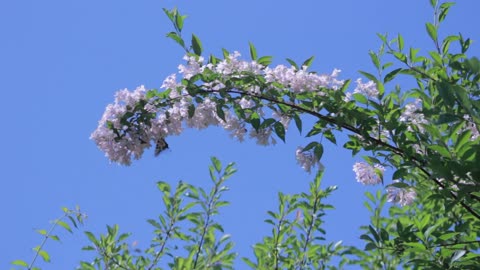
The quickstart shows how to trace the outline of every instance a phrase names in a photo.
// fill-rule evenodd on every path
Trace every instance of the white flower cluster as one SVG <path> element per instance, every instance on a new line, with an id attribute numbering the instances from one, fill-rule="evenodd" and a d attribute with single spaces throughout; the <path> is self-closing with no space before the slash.
<path id="1" fill-rule="evenodd" d="M 314 155 L 313 151 L 303 151 L 303 147 L 297 147 L 296 154 L 296 158 L 297 162 L 303 169 L 309 173 L 310 173 L 312 168 L 318 166 L 318 167 L 320 171 L 324 170 L 324 168 L 323 164 L 316 159 Z"/>
<path id="2" fill-rule="evenodd" d="M 364 185 L 373 185 L 378 184 L 382 182 L 382 177 L 385 169 L 382 165 L 376 164 L 372 166 L 364 162 L 358 162 L 353 165 L 353 170 L 356 174 L 356 180 Z M 414 189 L 410 187 L 406 188 L 400 188 L 393 186 L 388 186 L 386 190 L 387 192 L 387 198 L 388 202 L 398 203 L 402 206 L 409 205 L 414 201 L 416 197 L 416 193 Z M 394 184 L 398 182 L 398 180 L 394 180 Z"/>
<path id="3" fill-rule="evenodd" d="M 200 102 L 196 101 L 187 93 L 184 85 L 177 81 L 177 74 L 172 74 L 165 79 L 161 88 L 170 90 L 169 96 L 171 104 L 167 107 L 159 108 L 157 97 L 147 100 L 146 96 L 147 92 L 143 86 L 139 87 L 135 91 L 121 90 L 116 94 L 114 103 L 107 106 L 97 128 L 90 137 L 111 161 L 126 165 L 131 164 L 132 158 L 139 159 L 142 155 L 145 149 L 150 147 L 152 141 L 157 142 L 171 135 L 178 135 L 183 131 L 184 125 L 194 128 L 203 129 L 209 126 L 221 126 L 229 132 L 231 136 L 242 141 L 247 133 L 246 122 L 228 111 L 224 111 L 224 121 L 217 115 L 217 104 L 213 99 L 205 98 Z M 205 65 L 203 57 L 185 56 L 186 65 L 179 65 L 178 69 L 183 79 L 188 79 L 207 70 L 220 74 L 225 79 L 242 76 L 242 71 L 264 76 L 267 82 L 281 84 L 293 91 L 312 91 L 321 92 L 321 88 L 338 89 L 344 82 L 336 79 L 340 70 L 336 70 L 330 75 L 319 75 L 307 72 L 305 68 L 298 71 L 293 67 L 278 66 L 272 69 L 263 66 L 253 61 L 247 61 L 239 60 L 240 54 L 235 52 L 215 65 L 209 64 Z M 276 144 L 275 140 L 272 135 L 273 130 L 269 127 L 259 130 L 251 129 L 248 136 L 255 139 L 259 145 Z M 148 124 L 134 118 L 139 116 L 138 107 L 139 102 L 145 103 L 143 110 L 154 115 Z M 201 85 L 205 90 L 219 90 L 225 86 L 219 80 Z M 282 123 L 286 129 L 290 121 L 289 117 L 273 111 L 273 117 Z M 255 101 L 245 98 L 237 101 L 242 109 L 255 107 Z M 260 93 L 259 87 L 254 85 L 247 89 L 239 89 L 247 92 Z M 195 112 L 190 119 L 188 111 L 191 105 L 195 105 Z M 263 115 L 260 107 L 256 113 Z M 123 121 L 132 122 L 128 126 Z"/>
<path id="4" fill-rule="evenodd" d="M 424 114 L 417 112 L 421 110 L 421 106 L 422 100 L 420 99 L 416 99 L 414 103 L 410 103 L 405 106 L 405 110 L 399 118 L 400 122 L 404 122 L 408 124 L 409 124 L 408 129 L 408 131 L 413 131 L 413 130 L 412 126 L 416 126 L 420 132 L 424 133 L 424 129 L 422 125 L 422 124 L 426 124 L 430 123 L 425 119 Z"/>
<path id="5" fill-rule="evenodd" d="M 471 138 L 470 138 L 472 141 L 475 140 L 480 137 L 480 134 L 479 130 L 476 125 L 472 120 L 470 116 L 468 115 L 464 115 L 463 118 L 467 121 L 465 129 L 469 129 L 471 132 Z"/>
<path id="6" fill-rule="evenodd" d="M 143 144 L 150 145 L 146 135 L 144 132 L 128 132 L 127 127 L 121 123 L 121 119 L 129 109 L 135 107 L 138 101 L 144 100 L 146 91 L 144 87 L 140 86 L 132 92 L 128 91 L 127 89 L 121 90 L 116 93 L 114 103 L 108 105 L 102 117 L 99 122 L 97 129 L 92 133 L 90 138 L 94 140 L 99 148 L 106 153 L 109 158 L 123 164 L 130 164 L 131 154 L 138 158 L 142 155 L 144 147 L 140 146 Z M 125 134 L 120 141 L 114 140 L 119 136 L 110 128 L 106 126 L 108 125 L 115 128 L 116 130 Z"/>
<path id="7" fill-rule="evenodd" d="M 377 118 L 377 125 L 372 126 L 372 130 L 369 133 L 369 135 L 373 138 L 375 138 L 384 142 L 387 142 L 390 138 L 390 134 L 388 130 L 383 126 L 381 125 L 379 120 Z M 363 141 L 363 137 L 361 137 L 362 139 Z"/>
<path id="8" fill-rule="evenodd" d="M 379 92 L 377 88 L 375 83 L 373 81 L 369 81 L 366 83 L 362 83 L 362 79 L 360 78 L 356 80 L 357 86 L 354 90 L 353 94 L 354 93 L 359 93 L 364 95 L 368 98 L 378 98 Z"/>
<path id="9" fill-rule="evenodd" d="M 255 61 L 249 61 L 251 62 L 243 61 L 238 59 L 241 55 L 239 52 L 235 51 L 226 58 L 220 62 L 215 66 L 208 65 L 209 68 L 213 70 L 217 73 L 227 76 L 242 72 L 250 72 L 254 74 L 262 74 L 264 67 Z"/>
<path id="10" fill-rule="evenodd" d="M 382 182 L 382 177 L 385 170 L 383 166 L 379 164 L 374 164 L 376 165 L 372 166 L 364 162 L 358 162 L 354 164 L 353 169 L 356 175 L 356 180 L 364 185 L 373 185 L 378 184 Z"/>
<path id="11" fill-rule="evenodd" d="M 395 186 L 390 186 L 386 188 L 387 192 L 387 201 L 390 202 L 397 203 L 403 207 L 404 206 L 412 204 L 415 199 L 417 195 L 415 191 L 412 187 L 403 188 L 393 187 Z M 398 180 L 393 181 L 398 183 Z"/>
<path id="12" fill-rule="evenodd" d="M 266 82 L 277 82 L 292 90 L 294 92 L 308 92 L 317 91 L 321 88 L 339 89 L 344 84 L 344 80 L 337 80 L 337 77 L 341 70 L 335 69 L 331 75 L 320 75 L 307 72 L 307 67 L 305 66 L 300 70 L 298 70 L 294 67 L 287 67 L 283 65 L 279 65 L 272 69 L 268 67 L 264 70 Z M 324 95 L 326 94 L 320 91 L 319 90 L 318 95 Z"/>

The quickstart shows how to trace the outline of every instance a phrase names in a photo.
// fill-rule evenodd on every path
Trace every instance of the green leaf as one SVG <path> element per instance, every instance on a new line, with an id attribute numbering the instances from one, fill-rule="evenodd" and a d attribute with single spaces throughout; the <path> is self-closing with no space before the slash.
<path id="1" fill-rule="evenodd" d="M 161 192 L 165 194 L 165 193 L 168 194 L 167 197 L 170 193 L 171 188 L 170 185 L 167 183 L 162 181 L 158 181 L 160 182 L 157 182 L 157 187 Z"/>
<path id="2" fill-rule="evenodd" d="M 458 138 L 456 143 L 455 146 L 455 151 L 457 151 L 458 152 L 461 147 L 465 144 L 469 142 L 471 137 L 471 131 L 469 130 L 465 130 L 467 131 L 462 132 Z"/>
<path id="3" fill-rule="evenodd" d="M 302 133 L 302 121 L 297 113 L 296 112 L 293 116 L 293 118 L 295 122 L 295 124 L 300 134 Z"/>
<path id="4" fill-rule="evenodd" d="M 92 246 L 85 246 L 81 248 L 83 249 L 81 250 L 90 251 L 97 250 Z"/>
<path id="5" fill-rule="evenodd" d="M 421 252 L 423 253 L 426 249 L 426 248 L 423 244 L 414 242 L 406 242 L 408 243 L 404 243 L 404 245 L 410 247 L 407 250 L 407 252 Z"/>
<path id="6" fill-rule="evenodd" d="M 373 250 L 377 248 L 376 244 L 375 244 L 371 242 L 369 243 L 367 243 L 367 244 L 364 249 L 365 249 L 365 251 Z"/>
<path id="7" fill-rule="evenodd" d="M 176 8 L 173 8 L 171 11 L 165 8 L 163 8 L 163 10 L 164 12 L 172 23 L 174 22 L 174 14 L 178 13 L 177 12 Z"/>
<path id="8" fill-rule="evenodd" d="M 224 48 L 222 48 L 222 52 L 224 59 L 227 59 L 230 53 Z"/>
<path id="9" fill-rule="evenodd" d="M 291 59 L 287 58 L 286 57 L 286 61 L 292 65 L 294 67 L 295 67 L 296 70 L 299 70 L 299 68 L 295 61 Z"/>
<path id="10" fill-rule="evenodd" d="M 28 263 L 24 262 L 26 261 L 20 260 L 16 260 L 14 261 L 10 264 L 26 267 L 28 267 Z"/>
<path id="11" fill-rule="evenodd" d="M 257 54 L 256 49 L 252 43 L 250 41 L 249 43 L 250 55 L 252 60 L 255 61 L 257 58 Z"/>
<path id="12" fill-rule="evenodd" d="M 443 234 L 438 237 L 440 239 L 444 241 L 448 240 L 454 237 L 460 233 L 456 232 L 449 232 L 444 234 Z"/>
<path id="13" fill-rule="evenodd" d="M 195 112 L 195 106 L 194 104 L 190 104 L 188 107 L 188 117 L 191 118 L 194 116 Z"/>
<path id="14" fill-rule="evenodd" d="M 437 42 L 438 38 L 437 33 L 437 29 L 434 25 L 430 23 L 426 23 L 426 26 L 427 32 L 431 39 L 435 42 Z"/>
<path id="15" fill-rule="evenodd" d="M 326 129 L 328 130 L 325 130 L 323 134 L 326 139 L 327 139 L 334 144 L 337 144 L 335 136 L 331 130 L 330 129 Z"/>
<path id="16" fill-rule="evenodd" d="M 448 113 L 443 113 L 445 114 L 440 114 L 438 120 L 436 121 L 436 125 L 439 125 L 453 122 L 458 121 L 459 118 L 456 115 Z"/>
<path id="17" fill-rule="evenodd" d="M 314 153 L 316 162 L 317 161 L 319 161 L 323 155 L 324 149 L 323 150 L 323 145 L 321 144 L 317 144 L 314 148 Z"/>
<path id="18" fill-rule="evenodd" d="M 285 129 L 282 123 L 278 121 L 276 123 L 275 121 L 274 128 L 275 132 L 280 139 L 285 142 Z"/>
<path id="19" fill-rule="evenodd" d="M 216 110 L 217 116 L 225 122 L 226 122 L 225 115 L 225 113 L 223 109 L 223 105 L 221 103 L 217 103 L 216 106 Z"/>
<path id="20" fill-rule="evenodd" d="M 440 54 L 435 51 L 430 51 L 429 53 L 432 58 L 437 65 L 441 66 L 443 65 L 443 61 L 441 56 L 440 55 Z"/>
<path id="21" fill-rule="evenodd" d="M 451 6 L 452 6 L 456 3 L 450 2 L 445 2 L 440 5 L 440 13 L 438 17 L 438 21 L 441 22 L 445 19 Z"/>
<path id="22" fill-rule="evenodd" d="M 365 234 L 364 234 L 360 236 L 360 239 L 364 240 L 368 242 L 375 242 L 369 235 Z"/>
<path id="23" fill-rule="evenodd" d="M 411 187 L 407 184 L 402 182 L 395 182 L 386 186 L 389 187 L 394 187 L 403 189 L 406 188 Z"/>
<path id="24" fill-rule="evenodd" d="M 47 234 L 47 231 L 43 229 L 39 229 L 41 230 L 37 230 L 38 233 L 44 236 L 48 235 Z"/>
<path id="25" fill-rule="evenodd" d="M 402 51 L 404 47 L 404 40 L 403 38 L 399 33 L 397 37 L 398 47 L 399 51 Z"/>
<path id="26" fill-rule="evenodd" d="M 260 125 L 260 118 L 257 112 L 253 112 L 250 117 L 250 122 L 252 125 L 254 129 L 258 130 L 258 129 Z"/>
<path id="27" fill-rule="evenodd" d="M 446 82 L 440 82 L 436 84 L 439 94 L 446 106 L 451 107 L 454 105 L 455 101 L 455 97 L 453 91 L 453 90 L 450 84 Z"/>
<path id="28" fill-rule="evenodd" d="M 66 230 L 71 233 L 73 233 L 69 225 L 65 222 L 59 220 L 58 222 L 57 220 L 57 224 L 64 228 Z"/>
<path id="29" fill-rule="evenodd" d="M 392 62 L 388 62 L 382 65 L 382 70 L 384 70 L 388 68 L 394 64 Z"/>
<path id="30" fill-rule="evenodd" d="M 42 258 L 45 262 L 50 262 L 50 258 L 49 254 L 45 251 L 43 250 L 39 250 L 38 253 Z"/>
<path id="31" fill-rule="evenodd" d="M 437 229 L 440 225 L 441 224 L 435 224 L 437 225 L 433 225 L 427 228 L 424 234 L 425 239 L 428 239 L 431 233 Z"/>
<path id="32" fill-rule="evenodd" d="M 314 59 L 314 56 L 312 56 L 303 62 L 301 67 L 303 68 L 305 65 L 307 68 L 310 67 Z"/>
<path id="33" fill-rule="evenodd" d="M 368 192 L 365 192 L 366 197 L 374 204 L 376 204 L 376 200 L 373 194 L 367 191 Z"/>
<path id="34" fill-rule="evenodd" d="M 312 142 L 311 142 L 304 148 L 303 148 L 302 152 L 305 152 L 310 150 L 317 146 L 319 143 L 315 141 Z"/>
<path id="35" fill-rule="evenodd" d="M 395 180 L 400 179 L 404 179 L 405 176 L 408 175 L 408 171 L 406 169 L 402 168 L 398 169 L 393 173 L 392 179 Z"/>
<path id="36" fill-rule="evenodd" d="M 201 55 L 202 51 L 202 45 L 200 40 L 196 35 L 192 34 L 192 38 L 191 43 L 192 41 L 192 48 L 195 54 L 199 56 Z"/>
<path id="37" fill-rule="evenodd" d="M 381 39 L 384 44 L 388 43 L 387 42 L 387 34 L 384 35 L 384 34 L 377 33 L 377 36 Z"/>
<path id="38" fill-rule="evenodd" d="M 377 54 L 375 52 L 371 51 L 369 51 L 370 59 L 371 57 L 372 62 L 377 69 L 380 69 L 380 61 Z"/>
<path id="39" fill-rule="evenodd" d="M 450 262 L 452 263 L 456 261 L 462 257 L 464 254 L 465 256 L 466 250 L 458 250 L 460 251 L 456 251 L 452 257 Z"/>
<path id="40" fill-rule="evenodd" d="M 462 87 L 459 85 L 453 85 L 453 91 L 458 101 L 463 108 L 465 110 L 471 115 L 477 117 L 478 117 L 477 114 L 472 108 L 473 107 L 469 96 L 466 89 Z"/>
<path id="41" fill-rule="evenodd" d="M 396 58 L 402 62 L 405 63 L 407 62 L 407 58 L 406 55 L 400 52 L 393 52 L 393 54 L 395 57 Z"/>
<path id="42" fill-rule="evenodd" d="M 366 96 L 360 93 L 355 93 L 352 95 L 355 100 L 360 103 L 364 104 L 368 104 L 368 100 Z"/>
<path id="43" fill-rule="evenodd" d="M 186 16 L 182 16 L 177 12 L 175 15 L 175 24 L 180 32 L 182 31 L 184 23 L 184 18 L 185 20 Z"/>
<path id="44" fill-rule="evenodd" d="M 451 35 L 453 36 L 449 36 L 444 39 L 442 45 L 442 53 L 446 55 L 448 53 L 450 45 L 452 41 L 456 41 L 459 40 L 459 36 L 455 36 Z"/>
<path id="45" fill-rule="evenodd" d="M 90 231 L 85 231 L 85 235 L 86 234 L 88 239 L 97 246 L 98 246 L 98 241 L 93 234 L 94 233 L 88 232 Z"/>
<path id="46" fill-rule="evenodd" d="M 166 36 L 171 39 L 175 41 L 177 43 L 184 48 L 185 47 L 185 43 L 183 39 L 179 36 L 178 35 L 176 32 L 171 32 L 166 35 Z"/>
<path id="47" fill-rule="evenodd" d="M 220 160 L 215 157 L 211 157 L 211 161 L 214 166 L 216 171 L 219 173 L 221 172 L 222 166 Z"/>
<path id="48" fill-rule="evenodd" d="M 439 145 L 427 145 L 427 149 L 428 148 L 440 154 L 445 157 L 449 158 L 451 157 L 451 153 L 449 151 L 447 147 Z"/>
<path id="49" fill-rule="evenodd" d="M 377 82 L 377 78 L 373 75 L 369 73 L 363 71 L 359 71 L 359 73 L 360 73 L 370 80 L 376 82 Z"/>
<path id="50" fill-rule="evenodd" d="M 272 61 L 272 56 L 262 56 L 264 57 L 260 57 L 257 62 L 261 65 L 266 66 L 270 65 Z"/>
<path id="51" fill-rule="evenodd" d="M 148 219 L 147 222 L 153 226 L 158 229 L 161 229 L 162 228 L 161 224 L 157 222 L 158 221 L 152 219 Z"/>
<path id="52" fill-rule="evenodd" d="M 389 239 L 389 235 L 387 231 L 388 230 L 386 230 L 382 228 L 381 229 L 380 234 L 382 241 L 388 241 Z"/>
<path id="53" fill-rule="evenodd" d="M 384 84 L 394 79 L 397 74 L 401 71 L 402 71 L 402 68 L 398 68 L 390 72 L 385 76 L 384 80 Z"/>

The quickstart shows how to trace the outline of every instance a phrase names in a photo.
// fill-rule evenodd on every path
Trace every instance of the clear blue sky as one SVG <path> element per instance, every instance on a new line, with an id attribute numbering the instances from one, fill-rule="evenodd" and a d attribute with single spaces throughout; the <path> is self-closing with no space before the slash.
<path id="1" fill-rule="evenodd" d="M 2 126 L 1 130 L 0 201 L 2 244 L 0 248 L 0 269 L 10 269 L 9 263 L 16 259 L 31 260 L 33 253 L 31 249 L 43 240 L 33 230 L 50 227 L 49 221 L 61 215 L 61 207 L 79 205 L 89 216 L 85 226 L 71 235 L 59 231 L 63 244 L 51 242 L 46 245 L 53 262 L 44 269 L 73 269 L 81 259 L 89 258 L 90 254 L 80 251 L 87 242 L 82 230 L 104 233 L 106 224 L 119 224 L 122 231 L 134 233 L 130 241 L 137 240 L 142 248 L 148 246 L 152 230 L 146 219 L 156 217 L 162 209 L 160 195 L 155 186 L 156 181 L 163 180 L 175 183 L 180 179 L 193 184 L 205 186 L 209 181 L 207 168 L 210 156 L 216 156 L 226 163 L 235 160 L 239 171 L 230 181 L 231 190 L 226 197 L 233 203 L 219 216 L 227 233 L 231 233 L 240 256 L 252 256 L 250 246 L 271 230 L 264 222 L 267 210 L 274 210 L 278 191 L 289 193 L 304 191 L 312 177 L 296 165 L 294 152 L 297 146 L 305 145 L 310 141 L 301 137 L 292 126 L 287 136 L 287 144 L 281 143 L 273 147 L 259 147 L 252 141 L 240 143 L 230 139 L 225 131 L 213 128 L 203 131 L 188 130 L 180 136 L 169 138 L 170 149 L 155 159 L 152 150 L 129 168 L 111 164 L 89 139 L 106 105 L 113 101 L 114 92 L 125 87 L 131 89 L 143 84 L 148 88 L 158 88 L 166 76 L 176 71 L 183 55 L 182 50 L 164 35 L 173 29 L 161 9 L 178 6 L 180 11 L 189 15 L 185 28 L 187 34 L 193 32 L 200 37 L 206 50 L 221 56 L 221 49 L 238 50 L 247 58 L 249 40 L 255 44 L 260 55 L 273 55 L 276 63 L 285 63 L 286 56 L 301 62 L 312 55 L 317 56 L 312 68 L 321 73 L 330 73 L 335 67 L 342 70 L 342 78 L 359 78 L 358 70 L 373 71 L 367 51 L 380 47 L 376 32 L 403 33 L 406 45 L 422 48 L 421 53 L 432 47 L 425 33 L 424 22 L 432 20 L 432 13 L 426 0 L 385 1 L 381 0 L 362 1 L 352 0 L 324 1 L 127 1 L 123 0 L 43 1 L 0 1 L 0 73 Z M 339 189 L 329 200 L 338 208 L 326 216 L 327 237 L 331 241 L 343 240 L 346 244 L 360 244 L 358 226 L 368 223 L 368 213 L 362 205 L 366 188 L 355 182 L 352 166 L 355 160 L 348 151 L 327 144 L 323 160 L 326 167 L 324 185 L 338 185 Z M 480 1 L 461 1 L 453 8 L 441 34 L 462 32 L 465 37 L 479 39 L 478 16 Z M 471 55 L 479 55 L 479 43 L 474 43 Z M 246 267 L 239 263 L 238 270 Z"/>

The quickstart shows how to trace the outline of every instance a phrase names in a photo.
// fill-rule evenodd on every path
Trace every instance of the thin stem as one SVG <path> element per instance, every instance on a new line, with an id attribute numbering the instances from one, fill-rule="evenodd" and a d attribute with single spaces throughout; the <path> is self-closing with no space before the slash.
<path id="1" fill-rule="evenodd" d="M 312 209 L 312 216 L 311 221 L 308 227 L 305 242 L 303 248 L 303 253 L 302 260 L 300 266 L 300 270 L 304 266 L 305 266 L 307 260 L 307 256 L 306 254 L 307 252 L 310 239 L 317 216 L 316 214 L 317 210 L 317 208 L 320 198 L 316 193 L 314 203 Z"/>
<path id="2" fill-rule="evenodd" d="M 125 270 L 129 270 L 130 269 L 126 268 L 119 263 L 114 257 L 110 257 L 106 252 L 102 250 L 101 252 L 102 256 L 104 256 L 106 260 L 104 261 L 106 269 L 107 270 L 109 269 L 109 264 L 110 260 L 112 262 L 118 267 Z"/>
<path id="3" fill-rule="evenodd" d="M 170 222 L 168 230 L 167 230 L 165 239 L 163 241 L 159 251 L 157 252 L 151 265 L 149 266 L 148 270 L 151 270 L 157 263 L 163 253 L 164 247 L 165 249 L 166 244 L 170 237 L 170 234 L 175 223 L 176 219 L 170 219 Z"/>
<path id="4" fill-rule="evenodd" d="M 285 215 L 282 215 L 277 225 L 277 237 L 275 238 L 274 245 L 273 254 L 274 252 L 274 258 L 275 270 L 281 269 L 279 267 L 279 241 L 280 233 L 285 222 Z"/>
<path id="5" fill-rule="evenodd" d="M 203 246 L 206 233 L 210 225 L 210 219 L 212 214 L 212 210 L 216 194 L 217 194 L 219 185 L 221 184 L 221 180 L 220 182 L 216 183 L 213 190 L 212 195 L 209 199 L 207 204 L 208 206 L 206 214 L 205 223 L 202 229 L 202 232 L 199 245 L 198 246 L 197 253 L 196 251 L 193 267 L 193 269 L 197 269 L 196 268 L 201 251 Z"/>
<path id="6" fill-rule="evenodd" d="M 38 257 L 40 252 L 53 231 L 56 227 L 58 225 L 58 221 L 60 221 L 69 215 L 69 213 L 68 212 L 58 219 L 55 220 L 55 221 L 45 236 L 42 242 L 36 251 L 35 255 L 30 264 L 28 268 L 28 270 L 31 270 L 35 262 Z"/>

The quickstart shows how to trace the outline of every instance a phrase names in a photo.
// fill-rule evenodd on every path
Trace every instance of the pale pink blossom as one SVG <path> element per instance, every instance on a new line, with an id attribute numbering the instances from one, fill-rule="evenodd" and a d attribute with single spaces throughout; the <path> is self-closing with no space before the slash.
<path id="1" fill-rule="evenodd" d="M 352 93 L 348 92 L 347 92 L 344 97 L 343 100 L 344 102 L 348 102 L 352 100 Z"/>
<path id="2" fill-rule="evenodd" d="M 224 110 L 224 120 L 217 115 L 217 105 L 214 99 L 206 98 L 198 103 L 187 93 L 184 84 L 177 81 L 177 74 L 171 74 L 163 82 L 161 88 L 170 90 L 168 105 L 161 107 L 157 97 L 147 100 L 145 87 L 141 86 L 132 91 L 126 89 L 118 91 L 115 95 L 114 103 L 107 106 L 103 115 L 99 122 L 96 130 L 92 133 L 91 138 L 110 160 L 122 164 L 129 165 L 132 159 L 139 159 L 146 148 L 151 147 L 153 142 L 163 139 L 168 136 L 181 134 L 185 126 L 202 129 L 212 125 L 216 126 L 220 125 L 234 137 L 242 141 L 247 133 L 246 123 L 231 112 Z M 271 68 L 265 67 L 254 61 L 241 61 L 239 52 L 234 52 L 215 65 L 211 64 L 205 65 L 203 57 L 195 56 L 184 56 L 185 64 L 179 65 L 178 70 L 183 79 L 190 79 L 194 76 L 208 70 L 222 75 L 222 79 L 206 83 L 196 82 L 198 86 L 206 90 L 218 91 L 225 88 L 223 79 L 239 78 L 253 74 L 264 77 L 269 87 L 275 88 L 282 84 L 284 90 L 289 90 L 295 92 L 313 91 L 319 95 L 325 95 L 324 89 L 337 89 L 343 85 L 343 81 L 336 79 L 340 71 L 336 69 L 329 75 L 312 73 L 307 71 L 307 67 L 297 70 L 293 67 L 288 67 L 281 65 Z M 249 137 L 256 139 L 257 143 L 263 145 L 276 144 L 275 139 L 272 135 L 273 129 L 270 127 L 258 130 L 250 130 Z M 152 115 L 148 125 L 135 119 L 141 112 L 135 111 L 139 102 L 145 103 L 143 109 Z M 259 95 L 264 89 L 253 83 L 237 90 L 252 94 Z M 282 123 L 287 130 L 291 117 L 278 112 L 273 112 L 273 117 Z M 239 102 L 241 109 L 255 108 L 255 101 L 244 97 Z M 195 105 L 195 112 L 190 119 L 188 110 L 191 105 Z M 129 112 L 129 119 L 122 119 L 133 123 L 127 126 L 121 119 Z M 262 118 L 264 113 L 260 107 L 256 111 Z"/>
<path id="3" fill-rule="evenodd" d="M 412 187 L 400 188 L 393 186 L 388 186 L 386 190 L 387 190 L 387 198 L 388 202 L 390 202 L 397 203 L 403 207 L 404 206 L 412 204 L 415 199 L 417 195 L 415 191 Z M 398 180 L 393 181 L 398 183 Z"/>
<path id="4" fill-rule="evenodd" d="M 413 131 L 413 130 L 412 126 L 416 126 L 420 132 L 424 133 L 424 129 L 423 124 L 428 124 L 429 122 L 425 119 L 424 114 L 419 112 L 420 110 L 421 112 L 421 103 L 422 103 L 421 99 L 416 99 L 415 102 L 406 105 L 404 110 L 399 119 L 400 122 L 404 122 L 408 124 L 409 124 L 408 129 L 408 131 Z"/>
<path id="5" fill-rule="evenodd" d="M 179 65 L 178 68 L 179 69 L 179 73 L 182 73 L 185 79 L 189 79 L 194 76 L 203 72 L 204 68 L 203 64 L 204 58 L 200 56 L 191 56 L 185 55 L 183 59 L 187 61 L 187 65 Z"/>
<path id="6" fill-rule="evenodd" d="M 274 111 L 272 112 L 272 116 L 275 120 L 280 121 L 280 123 L 284 126 L 285 130 L 288 130 L 288 127 L 290 123 L 291 119 L 292 118 L 287 115 L 283 114 L 276 111 Z"/>
<path id="7" fill-rule="evenodd" d="M 227 120 L 220 123 L 224 129 L 230 132 L 230 136 L 234 138 L 237 138 L 240 142 L 244 141 L 245 134 L 247 133 L 247 130 L 245 126 L 245 122 L 239 119 L 235 116 L 228 112 L 227 112 L 225 116 L 225 120 Z"/>
<path id="8" fill-rule="evenodd" d="M 237 74 L 243 72 L 250 72 L 256 74 L 261 74 L 264 67 L 255 61 L 251 61 L 249 62 L 237 59 L 242 55 L 238 51 L 234 51 L 233 53 L 228 55 L 227 58 L 218 63 L 215 67 L 213 67 L 216 72 L 224 75 L 228 75 Z"/>
<path id="9" fill-rule="evenodd" d="M 238 103 L 242 109 L 247 109 L 251 108 L 255 106 L 255 102 L 251 99 L 243 97 L 238 101 Z"/>
<path id="10" fill-rule="evenodd" d="M 180 83 L 179 84 L 176 80 L 176 74 L 171 74 L 164 80 L 162 86 L 161 84 L 161 88 L 165 89 L 169 89 L 172 91 L 169 93 L 169 97 L 173 99 L 177 98 L 181 96 L 182 92 L 185 88 L 185 86 Z"/>
<path id="11" fill-rule="evenodd" d="M 218 116 L 216 112 L 216 102 L 208 98 L 205 98 L 202 103 L 196 106 L 194 115 L 190 118 L 186 118 L 187 126 L 199 129 L 204 129 L 210 126 L 214 126 L 218 125 L 221 120 Z"/>
<path id="12" fill-rule="evenodd" d="M 310 92 L 314 91 L 321 95 L 325 95 L 325 93 L 321 92 L 319 88 L 331 88 L 336 89 L 332 85 L 337 87 L 339 84 L 343 84 L 343 81 L 339 81 L 335 79 L 331 76 L 325 75 L 320 75 L 313 73 L 307 72 L 306 67 L 304 67 L 300 70 L 296 70 L 294 66 L 289 68 L 283 65 L 279 65 L 272 69 L 268 67 L 264 70 L 265 74 L 265 78 L 267 82 L 276 82 L 281 84 L 290 89 L 294 92 Z M 336 76 L 340 70 L 336 70 L 333 74 Z"/>
<path id="13" fill-rule="evenodd" d="M 360 78 L 356 80 L 357 86 L 354 90 L 353 94 L 354 93 L 359 93 L 367 97 L 368 98 L 378 98 L 379 92 L 377 88 L 375 83 L 373 81 L 369 81 L 366 83 L 362 83 L 362 79 Z"/>
<path id="14" fill-rule="evenodd" d="M 269 126 L 268 128 L 260 129 L 257 132 L 255 129 L 251 129 L 249 134 L 250 138 L 252 138 L 256 139 L 256 142 L 257 144 L 266 146 L 271 144 L 274 145 L 276 144 L 276 140 L 271 136 L 272 134 L 272 130 Z"/>
<path id="15" fill-rule="evenodd" d="M 365 162 L 358 162 L 354 164 L 353 169 L 356 175 L 356 180 L 364 185 L 373 185 L 377 184 L 382 183 L 382 179 L 385 169 L 382 165 L 378 164 L 376 164 L 372 166 Z"/>
<path id="16" fill-rule="evenodd" d="M 476 125 L 473 121 L 472 118 L 468 115 L 464 115 L 463 117 L 466 121 L 466 125 L 464 130 L 468 129 L 469 130 L 471 131 L 471 138 L 470 138 L 472 141 L 475 140 L 480 137 L 480 133 L 479 130 Z"/>
<path id="17" fill-rule="evenodd" d="M 324 170 L 324 166 L 318 160 L 315 156 L 313 152 L 314 151 L 303 151 L 303 147 L 297 147 L 296 153 L 296 158 L 297 162 L 306 172 L 310 173 L 312 169 L 313 168 L 318 166 L 320 170 Z"/>

